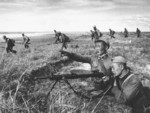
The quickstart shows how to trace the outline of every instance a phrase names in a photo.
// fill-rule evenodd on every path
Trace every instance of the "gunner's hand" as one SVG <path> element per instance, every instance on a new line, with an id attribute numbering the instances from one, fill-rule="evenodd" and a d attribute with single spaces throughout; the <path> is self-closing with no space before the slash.
<path id="1" fill-rule="evenodd" d="M 103 81 L 105 82 L 109 80 L 109 77 L 108 76 L 104 76 L 103 78 L 102 76 Z"/>

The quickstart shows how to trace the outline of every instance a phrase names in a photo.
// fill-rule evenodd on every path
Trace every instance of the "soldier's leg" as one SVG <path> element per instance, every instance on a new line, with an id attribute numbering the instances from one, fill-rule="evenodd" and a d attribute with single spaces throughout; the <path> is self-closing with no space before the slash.
<path id="1" fill-rule="evenodd" d="M 8 49 L 7 47 L 8 52 L 12 52 L 13 45 L 12 47 L 12 45 L 8 45 Z"/>
<path id="2" fill-rule="evenodd" d="M 66 43 L 64 42 L 62 42 L 62 49 L 65 48 L 66 50 Z"/>
<path id="3" fill-rule="evenodd" d="M 24 44 L 25 49 L 26 48 L 26 44 Z"/>
<path id="4" fill-rule="evenodd" d="M 65 48 L 67 49 L 68 44 L 69 43 L 65 42 Z"/>
<path id="5" fill-rule="evenodd" d="M 29 48 L 28 43 L 27 45 L 26 43 L 25 48 Z"/>
<path id="6" fill-rule="evenodd" d="M 58 42 L 58 37 L 56 37 L 55 44 L 59 43 Z"/>
<path id="7" fill-rule="evenodd" d="M 139 37 L 141 37 L 141 34 L 139 32 Z"/>
<path id="8" fill-rule="evenodd" d="M 140 37 L 140 34 L 138 32 L 137 37 Z"/>
<path id="9" fill-rule="evenodd" d="M 26 43 L 29 44 L 30 42 L 29 43 L 30 39 L 29 41 L 28 39 Z"/>
<path id="10" fill-rule="evenodd" d="M 12 52 L 16 54 L 18 52 L 15 50 L 13 50 L 13 46 L 14 47 L 13 45 L 11 50 L 14 51 Z"/>
<path id="11" fill-rule="evenodd" d="M 62 45 L 61 50 L 63 50 L 64 46 L 63 42 Z"/>
<path id="12" fill-rule="evenodd" d="M 26 41 L 25 48 L 29 48 L 29 45 Z"/>
<path id="13" fill-rule="evenodd" d="M 9 53 L 9 49 L 10 48 L 6 47 L 6 52 Z"/>
<path id="14" fill-rule="evenodd" d="M 58 37 L 57 39 L 57 43 L 60 43 L 60 39 Z"/>
<path id="15" fill-rule="evenodd" d="M 14 53 L 13 52 L 13 46 L 10 46 L 9 48 L 10 52 Z"/>
<path id="16" fill-rule="evenodd" d="M 14 53 L 12 45 L 11 47 L 10 45 L 9 50 L 10 52 Z"/>

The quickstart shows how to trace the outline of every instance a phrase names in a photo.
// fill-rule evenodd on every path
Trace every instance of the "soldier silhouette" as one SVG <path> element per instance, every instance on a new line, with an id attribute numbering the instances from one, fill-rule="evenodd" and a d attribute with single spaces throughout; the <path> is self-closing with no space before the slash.
<path id="1" fill-rule="evenodd" d="M 128 36 L 128 31 L 125 27 L 124 32 L 124 37 L 127 38 Z"/>
<path id="2" fill-rule="evenodd" d="M 15 40 L 13 39 L 7 38 L 4 34 L 3 39 L 5 40 L 6 44 L 6 51 L 7 53 L 11 52 L 16 54 L 18 52 L 15 50 L 13 50 L 13 48 L 15 45 Z"/>
<path id="3" fill-rule="evenodd" d="M 24 47 L 27 48 L 29 48 L 30 40 L 30 38 L 23 33 L 22 35 L 23 37 L 23 42 L 24 40 L 23 44 L 24 42 Z"/>

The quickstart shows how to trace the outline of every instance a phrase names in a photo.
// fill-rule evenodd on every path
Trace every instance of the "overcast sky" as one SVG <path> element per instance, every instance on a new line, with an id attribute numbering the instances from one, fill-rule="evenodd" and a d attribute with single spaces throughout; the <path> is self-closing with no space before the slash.
<path id="1" fill-rule="evenodd" d="M 109 27 L 117 31 L 123 31 L 125 27 L 130 31 L 134 31 L 138 27 L 143 31 L 150 31 L 150 0 L 0 0 L 0 31 L 52 31 L 55 29 L 61 31 L 90 31 L 95 24 L 101 31 L 108 31 Z"/>

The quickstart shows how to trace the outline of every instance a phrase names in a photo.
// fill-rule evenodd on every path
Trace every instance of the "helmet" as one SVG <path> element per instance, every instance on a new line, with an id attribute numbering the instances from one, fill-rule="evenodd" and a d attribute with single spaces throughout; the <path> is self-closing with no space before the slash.
<path id="1" fill-rule="evenodd" d="M 102 38 L 100 39 L 95 41 L 95 43 L 102 42 L 104 42 L 107 47 L 108 50 L 110 46 L 110 45 L 108 40 L 106 38 Z"/>

